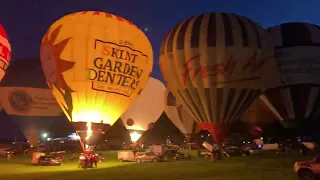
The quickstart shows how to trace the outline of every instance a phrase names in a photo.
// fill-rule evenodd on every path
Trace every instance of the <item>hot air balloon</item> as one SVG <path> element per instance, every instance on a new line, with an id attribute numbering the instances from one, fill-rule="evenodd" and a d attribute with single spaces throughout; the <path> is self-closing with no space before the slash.
<path id="1" fill-rule="evenodd" d="M 246 111 L 242 114 L 241 119 L 242 120 L 251 124 L 258 125 L 264 125 L 272 123 L 279 118 L 276 116 L 273 112 L 273 110 L 269 109 L 269 108 L 264 102 L 261 98 L 256 98 Z"/>
<path id="2" fill-rule="evenodd" d="M 91 148 L 96 144 L 98 137 L 124 113 L 135 99 L 146 84 L 152 70 L 153 62 L 153 53 L 151 45 L 145 34 L 131 22 L 121 17 L 107 13 L 95 11 L 84 11 L 67 15 L 54 22 L 43 37 L 40 51 L 43 70 L 44 70 L 47 82 L 62 109 L 70 121 L 74 123 L 82 140 L 86 140 L 86 144 Z"/>
<path id="3" fill-rule="evenodd" d="M 287 127 L 296 127 L 307 120 L 313 121 L 319 118 L 320 112 L 320 81 L 320 63 L 319 59 L 320 55 L 320 26 L 312 24 L 295 22 L 296 23 L 286 23 L 269 28 L 268 31 L 274 42 L 275 48 L 275 58 L 279 64 L 281 85 L 276 88 L 269 89 L 263 94 L 262 98 L 266 104 L 270 109 L 274 109 L 274 114 L 277 115 L 279 120 Z"/>
<path id="4" fill-rule="evenodd" d="M 268 106 L 266 106 L 264 102 L 259 98 L 256 98 L 246 111 L 242 114 L 241 119 L 242 120 L 246 123 L 248 128 L 247 128 L 250 135 L 255 138 L 260 138 L 262 133 L 262 129 L 260 127 L 261 125 L 265 125 L 270 124 L 277 120 L 277 117 L 272 113 L 272 109 L 271 111 Z"/>
<path id="5" fill-rule="evenodd" d="M 6 72 L 6 70 L 10 62 L 11 58 L 11 48 L 10 44 L 8 40 L 8 36 L 7 36 L 6 32 L 1 24 L 0 25 L 0 81 L 2 80 Z"/>
<path id="6" fill-rule="evenodd" d="M 183 107 L 197 122 L 202 129 L 209 131 L 216 143 L 220 146 L 227 131 L 229 125 L 238 120 L 240 116 L 260 93 L 262 89 L 274 87 L 278 84 L 277 79 L 273 77 L 279 74 L 273 56 L 272 44 L 269 42 L 267 32 L 259 25 L 255 22 L 243 16 L 227 13 L 209 13 L 191 17 L 176 25 L 167 35 L 162 44 L 160 52 L 160 67 L 163 75 L 168 87 L 177 100 Z"/>
<path id="7" fill-rule="evenodd" d="M 164 98 L 165 100 L 164 106 L 164 110 L 166 114 L 171 121 L 184 135 L 188 144 L 189 143 L 191 142 L 191 138 L 193 134 L 199 131 L 199 127 L 196 123 L 192 116 L 186 111 L 183 108 L 177 101 L 175 97 L 172 94 L 169 89 L 166 89 Z"/>
<path id="8" fill-rule="evenodd" d="M 23 133 L 31 146 L 36 146 L 41 133 L 48 131 L 53 122 L 56 121 L 62 120 L 62 112 L 46 83 L 42 69 L 40 59 L 34 58 L 26 58 L 13 62 L 9 67 L 6 75 L 1 82 L 0 91 L 1 91 L 0 98 L 4 109 L 13 121 L 20 129 Z"/>
<path id="9" fill-rule="evenodd" d="M 134 144 L 141 136 L 143 132 L 154 127 L 154 124 L 159 118 L 163 112 L 164 108 L 163 106 L 164 102 L 164 98 L 163 98 L 165 90 L 165 86 L 160 80 L 150 77 L 145 87 L 137 98 L 130 107 L 121 117 L 122 121 L 125 126 L 129 131 L 131 140 Z"/>

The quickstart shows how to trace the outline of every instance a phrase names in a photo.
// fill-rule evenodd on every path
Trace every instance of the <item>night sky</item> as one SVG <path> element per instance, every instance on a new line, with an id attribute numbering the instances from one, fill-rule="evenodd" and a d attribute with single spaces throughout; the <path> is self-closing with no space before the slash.
<path id="1" fill-rule="evenodd" d="M 250 0 L 192 0 L 112 0 L 114 1 L 106 0 L 2 0 L 0 7 L 0 22 L 7 31 L 12 48 L 12 61 L 26 57 L 39 57 L 39 52 L 41 40 L 45 32 L 54 21 L 67 14 L 78 11 L 87 10 L 95 10 L 107 12 L 121 16 L 129 20 L 134 23 L 142 29 L 148 28 L 147 35 L 153 45 L 154 55 L 154 67 L 152 76 L 163 80 L 161 76 L 158 64 L 158 56 L 161 42 L 167 32 L 177 23 L 191 16 L 206 12 L 230 12 L 240 14 L 248 17 L 258 22 L 265 28 L 282 23 L 296 21 L 320 24 L 319 14 L 320 0 L 310 0 L 306 1 L 300 0 L 270 0 L 266 1 Z"/>
<path id="2" fill-rule="evenodd" d="M 131 21 L 141 28 L 148 28 L 147 35 L 153 46 L 155 63 L 152 76 L 162 80 L 158 64 L 158 56 L 161 42 L 167 32 L 177 23 L 191 16 L 205 12 L 230 12 L 240 14 L 248 17 L 258 22 L 265 28 L 285 22 L 299 21 L 320 24 L 319 14 L 320 0 L 310 0 L 306 1 L 300 0 L 270 0 L 266 1 L 248 0 L 192 0 L 112 0 L 22 0 L 4 0 L 0 6 L 0 22 L 6 30 L 9 36 L 12 49 L 12 60 L 33 56 L 39 56 L 39 50 L 42 37 L 51 24 L 62 16 L 73 12 L 85 10 L 97 10 L 112 13 L 123 17 Z"/>

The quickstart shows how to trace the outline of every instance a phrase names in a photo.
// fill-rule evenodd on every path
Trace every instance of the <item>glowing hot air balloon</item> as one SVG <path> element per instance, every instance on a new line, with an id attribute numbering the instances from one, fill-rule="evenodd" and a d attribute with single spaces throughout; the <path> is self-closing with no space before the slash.
<path id="1" fill-rule="evenodd" d="M 130 133 L 131 141 L 135 142 L 141 137 L 142 133 L 151 128 L 153 128 L 154 124 L 159 118 L 163 112 L 164 108 L 163 106 L 164 102 L 164 98 L 163 98 L 165 90 L 165 86 L 160 80 L 150 77 L 147 84 L 138 97 L 133 103 L 130 107 L 121 117 L 123 123 Z"/>
<path id="2" fill-rule="evenodd" d="M 166 89 L 165 93 L 165 97 L 164 110 L 166 114 L 168 117 L 172 122 L 184 135 L 186 139 L 187 143 L 190 143 L 192 134 L 196 133 L 199 129 L 198 126 L 193 118 L 189 113 L 184 110 L 182 106 L 178 103 L 176 99 L 172 94 L 169 89 Z"/>
<path id="3" fill-rule="evenodd" d="M 8 40 L 8 37 L 2 25 L 0 23 L 0 81 L 2 80 L 5 74 L 7 68 L 10 62 L 11 56 L 11 48 L 10 44 Z"/>
<path id="4" fill-rule="evenodd" d="M 81 134 L 82 140 L 86 139 L 87 145 L 94 145 L 96 141 L 92 133 L 98 135 L 115 122 L 128 108 L 135 99 L 147 82 L 153 66 L 153 54 L 150 42 L 142 31 L 129 21 L 118 16 L 107 13 L 95 11 L 85 11 L 71 14 L 65 16 L 53 23 L 42 39 L 41 52 L 41 57 L 43 69 L 48 83 L 59 104 L 70 121 L 74 123 Z"/>
<path id="5" fill-rule="evenodd" d="M 266 91 L 262 97 L 261 97 L 269 108 L 274 110 L 273 112 L 286 127 L 293 126 L 297 126 L 299 123 L 306 122 L 306 120 L 315 120 L 320 118 L 320 89 L 319 85 L 320 71 L 320 63 L 319 59 L 320 55 L 320 49 L 319 45 L 320 41 L 320 26 L 306 23 L 296 23 L 286 23 L 269 28 L 268 31 L 274 42 L 275 48 L 275 59 L 278 61 L 281 75 L 279 77 L 281 80 L 281 86 Z"/>
<path id="6" fill-rule="evenodd" d="M 251 20 L 245 17 L 233 14 L 223 13 L 210 13 L 192 17 L 176 25 L 167 35 L 162 44 L 160 52 L 160 67 L 163 75 L 168 87 L 183 107 L 198 123 L 202 129 L 209 131 L 217 144 L 221 145 L 229 125 L 238 120 L 240 116 L 259 94 L 261 89 L 273 87 L 278 83 L 274 77 L 278 74 L 275 61 L 272 58 L 273 53 L 272 44 L 269 43 L 267 34 L 263 28 Z"/>
<path id="7" fill-rule="evenodd" d="M 63 120 L 63 114 L 45 80 L 41 65 L 40 59 L 32 58 L 28 58 L 13 62 L 8 69 L 7 73 L 1 83 L 0 92 L 1 90 L 0 98 L 4 109 L 13 121 L 20 129 L 23 133 L 31 146 L 36 146 L 41 132 L 47 132 L 54 121 Z"/>

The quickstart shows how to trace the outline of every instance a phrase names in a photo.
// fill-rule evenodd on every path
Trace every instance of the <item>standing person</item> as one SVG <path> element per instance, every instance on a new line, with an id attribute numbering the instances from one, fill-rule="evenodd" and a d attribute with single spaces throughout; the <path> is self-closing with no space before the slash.
<path id="1" fill-rule="evenodd" d="M 85 161 L 84 165 L 84 169 L 87 169 L 88 165 L 88 154 L 86 153 L 84 153 Z"/>
<path id="2" fill-rule="evenodd" d="M 7 159 L 8 161 L 11 160 L 12 156 L 12 154 L 13 153 L 9 152 L 7 154 Z"/>
<path id="3" fill-rule="evenodd" d="M 95 154 L 93 154 L 93 157 L 92 157 L 94 165 L 95 165 L 95 168 L 97 168 L 97 166 L 98 156 Z"/>

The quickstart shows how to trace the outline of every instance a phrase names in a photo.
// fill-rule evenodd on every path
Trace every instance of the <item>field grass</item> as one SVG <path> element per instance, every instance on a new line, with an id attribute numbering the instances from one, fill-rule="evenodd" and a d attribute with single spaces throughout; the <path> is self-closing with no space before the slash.
<path id="1" fill-rule="evenodd" d="M 63 163 L 60 167 L 41 167 L 30 165 L 30 157 L 16 156 L 10 162 L 0 158 L 0 179 L 4 180 L 85 180 L 89 179 L 100 180 L 108 179 L 115 180 L 130 180 L 134 179 L 141 180 L 170 180 L 168 179 L 198 180 L 281 180 L 285 179 L 292 180 L 297 179 L 296 175 L 292 170 L 294 162 L 303 159 L 308 159 L 311 157 L 287 156 L 278 156 L 275 154 L 268 154 L 246 157 L 235 157 L 213 162 L 205 159 L 195 157 L 190 161 L 169 162 L 149 163 L 121 163 L 116 160 L 116 152 L 104 152 L 106 161 L 99 164 L 97 169 L 90 169 L 84 170 L 77 167 L 77 162 L 69 161 L 70 157 L 66 157 Z"/>

